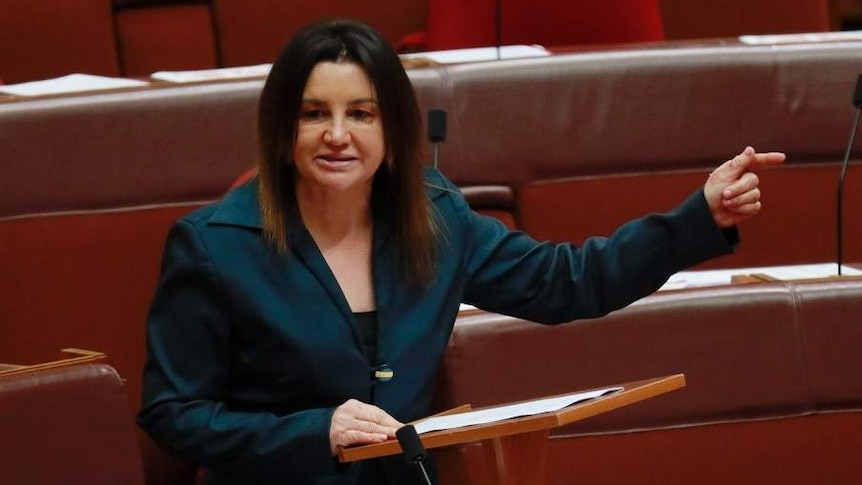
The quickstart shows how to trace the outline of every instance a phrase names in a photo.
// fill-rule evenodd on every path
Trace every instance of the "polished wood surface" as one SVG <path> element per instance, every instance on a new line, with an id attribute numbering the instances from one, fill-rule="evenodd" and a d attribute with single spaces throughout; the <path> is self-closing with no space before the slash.
<path id="1" fill-rule="evenodd" d="M 523 440 L 536 443 L 542 435 L 546 441 L 549 429 L 572 423 L 678 389 L 685 386 L 685 378 L 683 374 L 667 376 L 618 385 L 624 389 L 619 392 L 577 404 L 558 411 L 511 419 L 498 422 L 453 429 L 430 432 L 420 436 L 423 446 L 428 449 L 465 443 L 498 439 L 515 436 L 526 435 Z M 390 440 L 382 443 L 346 448 L 339 448 L 338 454 L 340 462 L 350 462 L 402 453 L 398 440 Z M 500 450 L 497 454 L 505 454 L 502 449 L 516 447 L 515 443 L 501 443 L 497 446 Z"/>
<path id="2" fill-rule="evenodd" d="M 74 348 L 61 349 L 62 358 L 52 361 L 31 365 L 25 365 L 4 363 L 0 363 L 0 378 L 8 376 L 32 372 L 47 369 L 92 362 L 106 359 L 106 354 L 99 352 Z"/>

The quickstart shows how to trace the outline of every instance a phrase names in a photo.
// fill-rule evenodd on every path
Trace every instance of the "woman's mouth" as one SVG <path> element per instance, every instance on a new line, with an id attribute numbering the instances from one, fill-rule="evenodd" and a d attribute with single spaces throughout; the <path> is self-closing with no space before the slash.
<path id="1" fill-rule="evenodd" d="M 336 155 L 323 155 L 318 157 L 318 158 L 323 160 L 327 162 L 347 162 L 356 160 L 357 158 L 352 156 Z"/>

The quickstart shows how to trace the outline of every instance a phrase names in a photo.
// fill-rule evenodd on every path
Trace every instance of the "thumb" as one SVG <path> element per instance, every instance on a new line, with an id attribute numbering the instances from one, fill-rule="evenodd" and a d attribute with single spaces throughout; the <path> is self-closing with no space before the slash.
<path id="1" fill-rule="evenodd" d="M 754 159 L 755 150 L 750 146 L 747 146 L 741 153 L 716 169 L 715 173 L 721 180 L 730 181 L 738 179 L 743 173 L 749 169 Z"/>

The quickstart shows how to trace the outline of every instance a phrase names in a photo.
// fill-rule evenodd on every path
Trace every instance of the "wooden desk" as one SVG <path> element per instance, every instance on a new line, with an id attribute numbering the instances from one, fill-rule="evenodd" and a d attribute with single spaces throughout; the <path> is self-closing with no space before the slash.
<path id="1" fill-rule="evenodd" d="M 675 390 L 686 386 L 683 373 L 669 376 L 621 384 L 622 391 L 573 405 L 558 411 L 500 421 L 491 423 L 426 433 L 420 436 L 423 446 L 428 449 L 482 441 L 484 451 L 489 458 L 486 462 L 493 465 L 489 475 L 495 478 L 493 483 L 511 485 L 540 485 L 545 483 L 544 472 L 546 449 L 550 430 Z M 339 449 L 338 454 L 340 462 L 350 462 L 392 455 L 401 453 L 401 447 L 395 439 L 382 443 Z"/>

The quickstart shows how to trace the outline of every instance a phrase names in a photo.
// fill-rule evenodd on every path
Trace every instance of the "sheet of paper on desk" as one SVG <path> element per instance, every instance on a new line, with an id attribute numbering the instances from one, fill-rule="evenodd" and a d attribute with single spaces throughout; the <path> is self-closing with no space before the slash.
<path id="1" fill-rule="evenodd" d="M 459 313 L 464 312 L 466 312 L 478 310 L 478 308 L 472 305 L 464 303 L 459 304 Z"/>
<path id="2" fill-rule="evenodd" d="M 138 80 L 91 75 L 87 74 L 71 74 L 66 76 L 46 80 L 7 85 L 0 85 L 0 92 L 20 96 L 33 96 L 102 90 L 146 86 L 149 82 Z"/>
<path id="3" fill-rule="evenodd" d="M 739 37 L 740 42 L 752 45 L 769 45 L 799 43 L 830 42 L 850 42 L 862 40 L 862 31 L 842 31 L 840 32 L 823 32 L 768 35 L 743 35 Z"/>
<path id="4" fill-rule="evenodd" d="M 402 54 L 400 57 L 408 59 L 427 59 L 442 64 L 496 60 L 498 57 L 497 47 L 479 47 L 474 48 L 434 51 L 406 54 Z M 550 56 L 550 52 L 538 45 L 509 45 L 499 47 L 499 55 L 500 59 L 515 59 L 520 58 Z"/>
<path id="5" fill-rule="evenodd" d="M 748 274 L 762 274 L 780 280 L 799 280 L 824 278 L 832 276 L 838 276 L 837 263 L 824 263 L 820 264 L 814 264 L 752 268 L 748 268 Z M 847 276 L 862 275 L 862 271 L 842 264 L 842 274 Z"/>
<path id="6" fill-rule="evenodd" d="M 622 390 L 622 387 L 611 387 L 597 390 L 572 394 L 563 396 L 536 400 L 523 403 L 501 406 L 463 413 L 428 418 L 414 425 L 416 431 L 420 434 L 435 431 L 451 429 L 468 426 L 491 423 L 517 417 L 529 416 L 549 412 L 557 411 L 577 403 Z"/>
<path id="7" fill-rule="evenodd" d="M 170 82 L 179 83 L 202 82 L 207 81 L 266 77 L 273 64 L 267 63 L 258 65 L 213 69 L 178 71 L 160 71 L 152 73 L 150 77 L 154 79 Z"/>
<path id="8" fill-rule="evenodd" d="M 675 274 L 661 287 L 659 291 L 710 286 L 717 286 L 730 284 L 734 275 L 764 275 L 779 280 L 798 280 L 824 278 L 837 275 L 837 263 L 821 263 L 819 264 L 812 264 L 777 266 L 737 268 L 722 269 L 718 270 L 686 271 Z M 857 275 L 862 275 L 862 271 L 842 264 L 842 274 L 850 276 Z"/>

